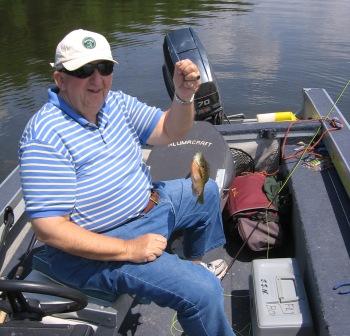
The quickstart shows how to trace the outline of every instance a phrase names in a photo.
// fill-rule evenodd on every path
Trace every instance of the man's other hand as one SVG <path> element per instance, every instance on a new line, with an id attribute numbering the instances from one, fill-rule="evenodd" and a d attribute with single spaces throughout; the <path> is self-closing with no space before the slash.
<path id="1" fill-rule="evenodd" d="M 124 241 L 126 244 L 127 260 L 136 263 L 150 262 L 153 261 L 161 255 L 165 249 L 167 244 L 167 239 L 163 236 L 158 234 L 150 233 L 138 237 L 134 239 Z"/>

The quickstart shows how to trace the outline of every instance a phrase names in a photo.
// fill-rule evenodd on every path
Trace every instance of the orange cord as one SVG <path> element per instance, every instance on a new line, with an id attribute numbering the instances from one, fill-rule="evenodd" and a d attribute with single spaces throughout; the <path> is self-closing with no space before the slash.
<path id="1" fill-rule="evenodd" d="M 294 159 L 298 158 L 304 153 L 311 153 L 317 157 L 323 157 L 323 156 L 315 152 L 314 150 L 327 133 L 341 129 L 343 126 L 343 124 L 334 118 L 332 119 L 326 117 L 326 118 L 313 119 L 307 120 L 298 120 L 290 122 L 284 137 L 281 149 L 281 158 L 284 160 Z M 313 122 L 318 120 L 321 121 L 321 120 L 329 122 L 329 123 L 332 127 L 331 128 L 327 128 L 319 137 L 317 141 L 311 145 L 308 145 L 306 149 L 304 148 L 301 149 L 297 151 L 293 154 L 286 156 L 285 153 L 286 141 L 287 143 L 288 136 L 293 125 L 299 122 L 303 122 L 308 121 Z"/>

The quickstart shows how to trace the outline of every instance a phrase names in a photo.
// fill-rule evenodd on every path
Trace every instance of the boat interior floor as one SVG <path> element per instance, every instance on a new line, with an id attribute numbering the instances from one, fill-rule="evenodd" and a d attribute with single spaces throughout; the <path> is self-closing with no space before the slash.
<path id="1" fill-rule="evenodd" d="M 252 335 L 251 322 L 249 284 L 249 278 L 251 274 L 251 264 L 252 260 L 260 258 L 267 258 L 290 257 L 294 255 L 293 246 L 292 230 L 287 228 L 286 236 L 288 237 L 283 245 L 267 252 L 258 252 L 252 251 L 246 246 L 239 252 L 242 246 L 243 242 L 233 224 L 231 220 L 227 218 L 224 211 L 224 225 L 227 242 L 224 246 L 210 251 L 204 256 L 203 261 L 208 262 L 215 259 L 223 258 L 229 265 L 235 256 L 237 258 L 222 281 L 222 285 L 224 290 L 224 301 L 226 314 L 237 336 L 245 336 Z M 176 312 L 169 308 L 158 307 L 155 303 L 139 298 L 128 301 L 122 309 L 127 311 L 121 313 L 124 317 L 119 329 L 117 335 L 122 336 L 143 336 L 148 335 L 167 336 L 171 335 L 173 336 L 184 335 L 181 327 L 176 318 Z M 169 240 L 168 250 L 183 257 L 182 250 L 182 237 L 181 233 Z M 22 247 L 28 245 L 31 238 L 31 234 L 30 230 L 23 241 Z M 29 268 L 23 272 L 22 276 L 24 276 L 30 271 L 31 263 L 29 256 L 28 263 L 23 264 L 24 268 Z M 101 336 L 106 335 L 110 335 L 110 333 L 105 334 L 103 328 L 98 328 L 96 334 Z M 25 250 L 19 249 L 16 254 L 17 256 L 25 254 Z M 22 259 L 20 257 L 14 259 Z"/>
<path id="2" fill-rule="evenodd" d="M 224 293 L 224 301 L 226 314 L 237 336 L 244 336 L 253 335 L 251 322 L 249 280 L 253 260 L 265 258 L 297 258 L 302 271 L 304 283 L 309 297 L 313 298 L 310 303 L 310 307 L 313 317 L 315 330 L 319 336 L 330 335 L 337 335 L 346 336 L 350 321 L 342 318 L 347 310 L 349 295 L 337 295 L 332 288 L 336 282 L 346 278 L 350 271 L 349 257 L 350 253 L 350 210 L 346 193 L 334 168 L 330 168 L 323 171 L 315 171 L 305 167 L 301 167 L 290 179 L 288 185 L 289 193 L 292 197 L 289 212 L 285 215 L 283 224 L 284 238 L 282 245 L 267 252 L 257 252 L 249 250 L 246 245 L 237 256 L 243 242 L 229 217 L 223 212 L 224 224 L 227 242 L 225 246 L 208 252 L 203 259 L 207 262 L 219 258 L 224 258 L 229 265 L 234 257 L 235 261 L 222 282 Z M 118 324 L 118 335 L 125 336 L 156 335 L 160 336 L 183 335 L 181 327 L 177 321 L 175 311 L 141 299 L 133 298 L 127 305 L 123 305 L 123 312 L 119 311 L 123 316 Z M 182 257 L 182 236 L 179 235 L 169 242 L 169 250 Z M 13 261 L 20 260 L 31 238 L 31 233 L 29 230 L 12 259 Z M 289 162 L 280 167 L 285 177 L 292 170 L 295 163 Z M 3 272 L 7 274 L 14 265 L 9 264 Z M 19 235 L 15 230 L 11 230 L 10 235 Z M 97 330 L 97 335 L 105 335 Z"/>
<path id="3" fill-rule="evenodd" d="M 223 216 L 227 242 L 225 246 L 208 252 L 204 257 L 205 263 L 222 257 L 228 264 L 235 260 L 222 282 L 226 314 L 237 336 L 253 335 L 252 328 L 249 285 L 253 260 L 267 258 L 297 258 L 310 306 L 316 336 L 349 336 L 350 320 L 348 316 L 350 304 L 350 295 L 342 295 L 334 290 L 334 286 L 341 281 L 348 281 L 350 272 L 350 213 L 349 196 L 338 170 L 334 165 L 338 161 L 332 159 L 333 164 L 317 171 L 308 161 L 299 162 L 299 169 L 295 169 L 298 159 L 285 161 L 279 156 L 271 155 L 283 178 L 287 180 L 286 187 L 291 198 L 290 207 L 281 220 L 284 236 L 282 245 L 267 252 L 253 252 L 246 245 L 238 254 L 243 243 L 232 221 L 224 211 Z M 173 336 L 184 335 L 177 320 L 175 311 L 158 306 L 141 298 L 131 298 L 129 304 L 122 304 L 122 311 L 117 309 L 118 333 L 112 327 L 112 335 L 131 336 Z M 264 125 L 261 133 L 267 136 L 254 141 L 261 126 L 254 124 L 236 125 L 232 133 L 228 125 L 221 125 L 220 131 L 230 145 L 230 149 L 237 148 L 240 143 L 250 135 L 255 136 L 252 142 L 256 144 L 254 152 L 249 152 L 254 158 L 256 165 L 258 153 L 265 154 L 266 144 L 276 153 L 274 144 L 283 139 L 287 126 L 282 124 L 274 125 L 273 132 L 278 139 L 271 140 L 268 125 Z M 11 279 L 14 274 L 8 275 L 25 251 L 31 238 L 30 230 L 25 230 L 17 224 L 9 233 L 7 239 L 12 242 L 12 237 L 18 237 L 17 250 L 4 244 L 3 249 L 11 259 L 11 263 L 4 262 L 7 266 L 3 267 L 2 274 Z M 293 152 L 301 141 L 308 142 L 317 125 L 312 126 L 307 122 L 296 126 L 286 148 L 286 153 Z M 339 145 L 346 140 L 348 147 L 349 128 L 333 135 L 340 137 L 336 142 L 340 158 L 349 153 L 345 146 L 342 151 Z M 182 256 L 182 236 L 178 235 L 171 240 L 168 247 L 171 252 Z M 98 328 L 96 336 L 108 335 Z M 325 154 L 329 158 L 334 152 Z M 236 166 L 236 176 L 240 173 Z M 348 163 L 350 160 L 339 160 Z M 345 168 L 339 172 L 345 173 Z"/>
<path id="4" fill-rule="evenodd" d="M 249 279 L 251 272 L 251 261 L 255 259 L 267 257 L 267 252 L 258 252 L 252 251 L 246 246 L 242 250 L 222 281 L 222 285 L 224 290 L 224 301 L 226 314 L 237 336 L 245 336 L 252 335 L 251 325 L 249 283 Z M 135 299 L 119 330 L 119 335 L 127 336 L 150 335 L 168 336 L 171 335 L 184 335 L 180 326 L 176 319 L 176 312 L 168 308 L 162 308 L 153 303 Z M 239 235 L 237 230 L 233 230 L 233 225 L 231 221 L 226 219 L 224 224 L 226 233 L 227 241 L 226 245 L 208 252 L 203 259 L 206 262 L 220 258 L 225 260 L 229 264 L 239 251 L 243 243 Z M 269 251 L 268 256 L 272 258 L 279 257 L 290 257 L 293 253 L 292 239 L 288 239 L 283 246 Z M 170 247 L 172 251 L 180 256 L 182 255 L 182 237 L 180 236 L 170 242 Z"/>

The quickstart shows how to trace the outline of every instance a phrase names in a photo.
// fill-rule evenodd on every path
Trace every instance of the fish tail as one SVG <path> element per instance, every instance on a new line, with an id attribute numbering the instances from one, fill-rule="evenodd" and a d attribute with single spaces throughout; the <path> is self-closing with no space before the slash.
<path id="1" fill-rule="evenodd" d="M 204 202 L 204 193 L 202 192 L 198 197 L 197 201 L 199 202 L 197 203 L 203 204 Z"/>

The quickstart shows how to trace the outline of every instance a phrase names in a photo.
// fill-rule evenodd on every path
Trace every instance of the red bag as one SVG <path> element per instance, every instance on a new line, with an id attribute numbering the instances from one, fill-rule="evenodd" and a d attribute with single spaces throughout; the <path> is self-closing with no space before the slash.
<path id="1" fill-rule="evenodd" d="M 273 248 L 281 243 L 282 231 L 279 224 L 279 218 L 278 211 L 267 197 L 264 188 L 266 177 L 263 173 L 253 173 L 236 177 L 230 187 L 228 200 L 226 206 L 226 210 L 236 226 L 241 237 L 247 244 L 249 248 L 255 251 L 261 251 Z"/>

